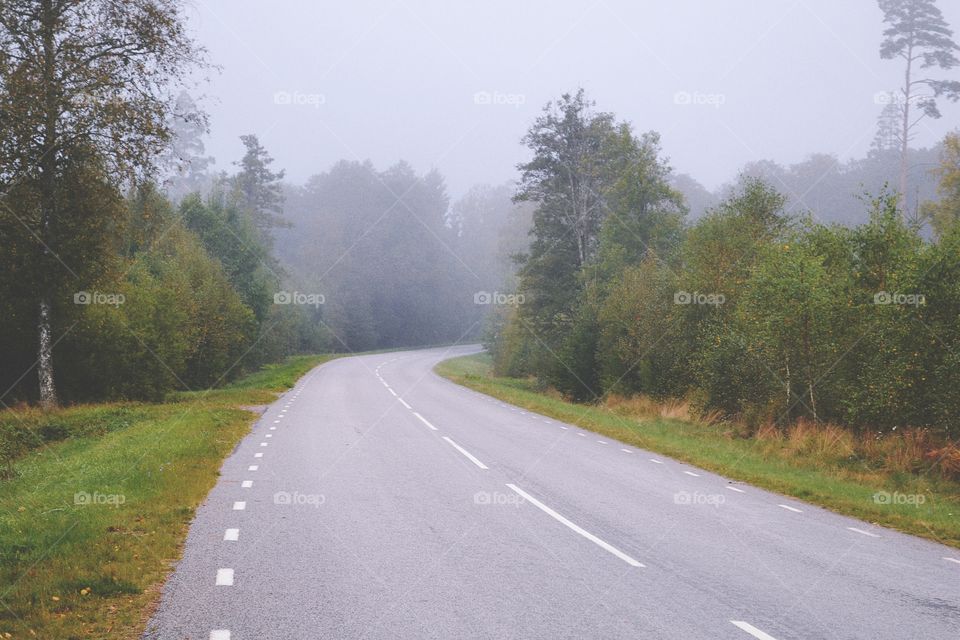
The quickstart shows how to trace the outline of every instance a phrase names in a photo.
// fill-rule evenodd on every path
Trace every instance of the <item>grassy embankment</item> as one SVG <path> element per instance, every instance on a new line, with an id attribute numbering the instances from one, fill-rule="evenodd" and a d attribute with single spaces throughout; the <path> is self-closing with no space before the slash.
<path id="1" fill-rule="evenodd" d="M 639 398 L 631 399 L 613 398 L 596 405 L 574 404 L 552 394 L 539 391 L 532 380 L 493 377 L 489 357 L 483 354 L 447 360 L 436 367 L 438 373 L 460 384 L 502 400 L 606 436 L 681 460 L 726 476 L 884 526 L 960 547 L 960 483 L 916 468 L 923 455 L 907 437 L 863 441 L 839 428 L 801 425 L 784 433 L 771 430 L 746 438 L 735 425 L 702 423 L 689 417 L 689 408 L 681 403 L 662 404 Z"/>
<path id="2" fill-rule="evenodd" d="M 216 482 L 221 462 L 249 430 L 256 415 L 241 407 L 270 403 L 308 370 L 333 356 L 302 356 L 266 368 L 221 389 L 177 394 L 162 404 L 120 403 L 75 406 L 51 412 L 19 407 L 0 414 L 0 638 L 138 638 L 159 596 L 159 588 L 178 556 L 194 511 Z"/>

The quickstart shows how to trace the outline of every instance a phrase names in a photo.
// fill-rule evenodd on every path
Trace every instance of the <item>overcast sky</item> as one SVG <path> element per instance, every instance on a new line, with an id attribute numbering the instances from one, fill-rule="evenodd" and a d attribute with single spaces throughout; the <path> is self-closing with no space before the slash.
<path id="1" fill-rule="evenodd" d="M 188 15 L 198 38 L 222 68 L 205 87 L 212 128 L 206 146 L 222 169 L 242 154 L 239 135 L 255 132 L 293 182 L 301 182 L 340 159 L 371 159 L 380 169 L 406 158 L 418 171 L 440 168 L 454 197 L 479 182 L 498 183 L 516 177 L 515 165 L 526 157 L 519 139 L 548 100 L 582 85 L 600 108 L 631 122 L 637 131 L 657 130 L 675 171 L 691 174 L 711 189 L 733 178 L 745 162 L 767 158 L 788 164 L 816 152 L 832 152 L 843 158 L 864 155 L 875 132 L 878 93 L 899 87 L 902 65 L 878 58 L 883 18 L 875 0 L 602 0 L 598 1 L 458 0 L 194 0 Z M 916 145 L 931 145 L 960 122 L 960 106 L 946 105 L 943 120 L 928 122 Z M 940 0 L 939 4 L 952 28 L 960 29 L 960 1 Z"/>

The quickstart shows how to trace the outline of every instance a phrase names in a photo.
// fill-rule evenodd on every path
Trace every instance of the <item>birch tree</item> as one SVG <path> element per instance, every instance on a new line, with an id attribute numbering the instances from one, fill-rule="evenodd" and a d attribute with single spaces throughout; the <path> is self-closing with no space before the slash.
<path id="1" fill-rule="evenodd" d="M 78 223 L 70 216 L 97 216 L 97 208 L 78 207 L 73 195 L 57 186 L 79 164 L 90 164 L 104 169 L 95 179 L 116 190 L 152 173 L 154 159 L 169 140 L 174 91 L 192 67 L 204 65 L 204 53 L 186 33 L 179 0 L 0 0 L 0 190 L 5 195 L 16 189 L 19 203 L 30 203 L 18 213 L 8 201 L 6 214 L 17 217 L 35 240 L 33 253 L 27 259 L 32 274 L 39 274 L 35 288 L 37 356 L 41 405 L 49 407 L 57 403 L 53 356 L 56 302 L 63 293 L 62 284 L 75 269 L 59 257 L 69 239 L 56 231 Z"/>

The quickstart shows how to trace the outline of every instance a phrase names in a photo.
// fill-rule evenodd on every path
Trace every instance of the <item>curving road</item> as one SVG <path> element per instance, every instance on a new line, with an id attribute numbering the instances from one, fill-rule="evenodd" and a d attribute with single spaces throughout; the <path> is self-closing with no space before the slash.
<path id="1" fill-rule="evenodd" d="M 312 371 L 270 407 L 223 465 L 221 478 L 192 523 L 184 555 L 168 583 L 145 638 L 166 639 L 542 638 L 813 639 L 955 639 L 960 637 L 960 551 L 877 527 L 771 493 L 509 406 L 446 381 L 431 371 L 439 360 L 477 350 L 462 347 L 352 357 L 332 361 Z"/>

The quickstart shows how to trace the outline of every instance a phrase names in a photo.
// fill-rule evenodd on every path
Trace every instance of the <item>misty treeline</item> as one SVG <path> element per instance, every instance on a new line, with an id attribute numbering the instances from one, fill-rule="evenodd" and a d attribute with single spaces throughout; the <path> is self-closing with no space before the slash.
<path id="1" fill-rule="evenodd" d="M 854 429 L 891 429 L 904 426 L 925 427 L 948 436 L 959 437 L 960 370 L 960 138 L 953 134 L 945 141 L 939 167 L 940 198 L 923 206 L 923 217 L 935 221 L 933 239 L 923 236 L 920 222 L 905 216 L 895 191 L 881 190 L 860 200 L 867 222 L 853 227 L 822 223 L 810 215 L 786 213 L 787 197 L 765 180 L 746 174 L 726 198 L 692 223 L 653 133 L 638 135 L 612 114 L 595 110 L 582 90 L 549 104 L 524 137 L 532 158 L 522 166 L 516 199 L 535 203 L 532 244 L 518 272 L 518 304 L 499 307 L 487 340 L 498 374 L 536 377 L 571 398 L 587 402 L 611 394 L 687 399 L 702 410 L 756 427 L 799 420 L 840 423 Z"/>
<path id="2" fill-rule="evenodd" d="M 451 206 L 442 176 L 435 170 L 420 176 L 405 162 L 379 172 L 370 162 L 341 161 L 328 171 L 310 178 L 303 187 L 288 187 L 286 211 L 290 226 L 277 232 L 277 252 L 298 292 L 325 296 L 321 316 L 333 349 L 354 351 L 406 346 L 431 345 L 476 339 L 482 329 L 486 306 L 476 302 L 507 284 L 513 267 L 509 255 L 525 248 L 529 214 L 511 202 L 512 188 L 477 186 Z"/>

